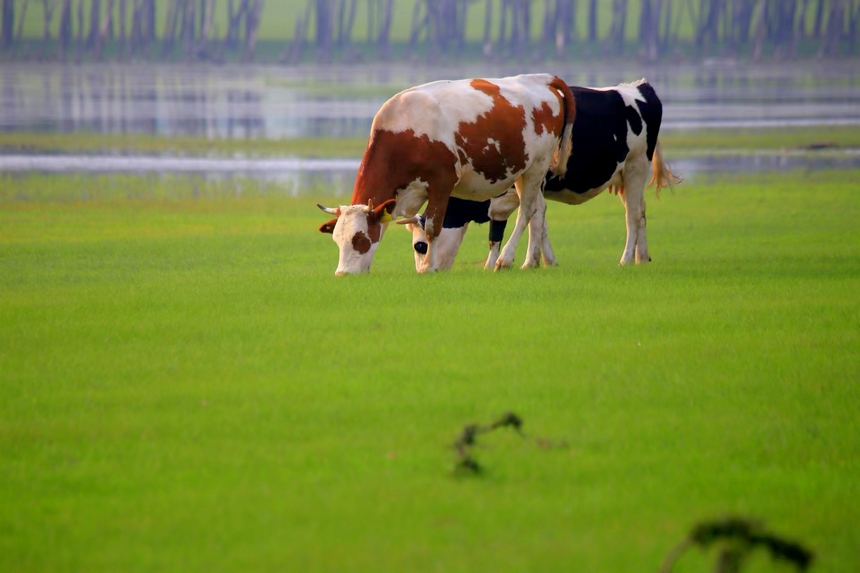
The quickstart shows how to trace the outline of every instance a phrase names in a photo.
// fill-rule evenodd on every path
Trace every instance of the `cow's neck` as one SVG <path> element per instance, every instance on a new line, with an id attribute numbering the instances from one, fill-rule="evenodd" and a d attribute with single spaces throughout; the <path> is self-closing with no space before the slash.
<path id="1" fill-rule="evenodd" d="M 390 172 L 390 167 L 396 163 L 391 156 L 392 152 L 379 146 L 375 137 L 371 137 L 359 167 L 353 191 L 352 200 L 353 205 L 367 205 L 369 200 L 375 205 L 379 205 L 387 200 L 395 198 L 397 189 L 394 174 Z"/>

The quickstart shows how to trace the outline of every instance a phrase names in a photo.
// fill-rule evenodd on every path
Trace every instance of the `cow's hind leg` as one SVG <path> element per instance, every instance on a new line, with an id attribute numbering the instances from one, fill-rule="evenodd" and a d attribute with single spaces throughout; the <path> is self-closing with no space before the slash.
<path id="1" fill-rule="evenodd" d="M 557 266 L 557 261 L 553 250 L 549 240 L 548 227 L 548 223 L 545 216 L 546 208 L 546 203 L 541 192 L 540 199 L 541 207 L 544 214 L 541 218 L 543 223 L 542 227 L 541 242 L 541 256 L 544 266 Z"/>
<path id="2" fill-rule="evenodd" d="M 622 266 L 649 260 L 647 253 L 647 244 L 645 240 L 645 216 L 644 189 L 649 167 L 647 160 L 643 159 L 640 161 L 628 163 L 625 167 L 624 174 L 624 190 L 618 193 L 625 207 L 625 216 L 627 233 L 625 247 L 619 263 Z M 642 247 L 637 246 L 641 239 Z"/>

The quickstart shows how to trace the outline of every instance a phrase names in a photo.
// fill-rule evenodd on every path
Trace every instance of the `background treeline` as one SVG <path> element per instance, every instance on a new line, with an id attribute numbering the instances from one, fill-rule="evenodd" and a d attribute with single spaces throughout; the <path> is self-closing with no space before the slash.
<path id="1" fill-rule="evenodd" d="M 291 63 L 303 61 L 327 62 L 384 59 L 460 60 L 465 59 L 559 59 L 577 55 L 596 57 L 634 57 L 646 60 L 699 57 L 786 58 L 809 56 L 839 57 L 856 55 L 860 0 L 0 0 L 0 58 L 79 60 L 83 59 L 252 60 Z"/>

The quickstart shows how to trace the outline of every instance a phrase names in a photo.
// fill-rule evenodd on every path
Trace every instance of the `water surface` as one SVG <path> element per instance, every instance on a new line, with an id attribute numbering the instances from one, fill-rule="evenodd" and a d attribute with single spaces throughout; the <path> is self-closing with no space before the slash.
<path id="1" fill-rule="evenodd" d="M 481 76 L 496 77 L 526 72 L 547 71 L 558 74 L 574 85 L 606 86 L 647 77 L 664 102 L 664 129 L 838 125 L 860 125 L 860 70 L 850 63 L 823 63 L 748 65 L 714 61 L 698 65 L 666 65 L 658 66 L 578 63 L 535 65 L 479 65 L 439 68 L 398 64 L 317 67 L 309 66 L 172 65 L 147 63 L 62 65 L 6 63 L 0 70 L 0 131 L 127 133 L 235 138 L 367 137 L 374 114 L 389 96 L 407 87 L 434 80 Z"/>

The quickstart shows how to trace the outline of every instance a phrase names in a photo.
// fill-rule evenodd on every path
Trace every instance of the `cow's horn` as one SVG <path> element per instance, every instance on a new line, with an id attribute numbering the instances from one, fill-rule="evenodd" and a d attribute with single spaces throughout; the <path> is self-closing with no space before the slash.
<path id="1" fill-rule="evenodd" d="M 339 216 L 340 216 L 340 209 L 338 208 L 329 208 L 324 206 L 320 204 L 317 204 L 317 207 L 323 211 L 332 215 Z"/>
<path id="2" fill-rule="evenodd" d="M 395 221 L 398 225 L 416 224 L 420 224 L 419 217 L 418 215 L 414 215 L 414 216 L 406 218 L 399 219 Z"/>
<path id="3" fill-rule="evenodd" d="M 368 203 L 364 210 L 369 213 L 370 212 L 373 210 L 373 200 L 369 198 Z"/>

